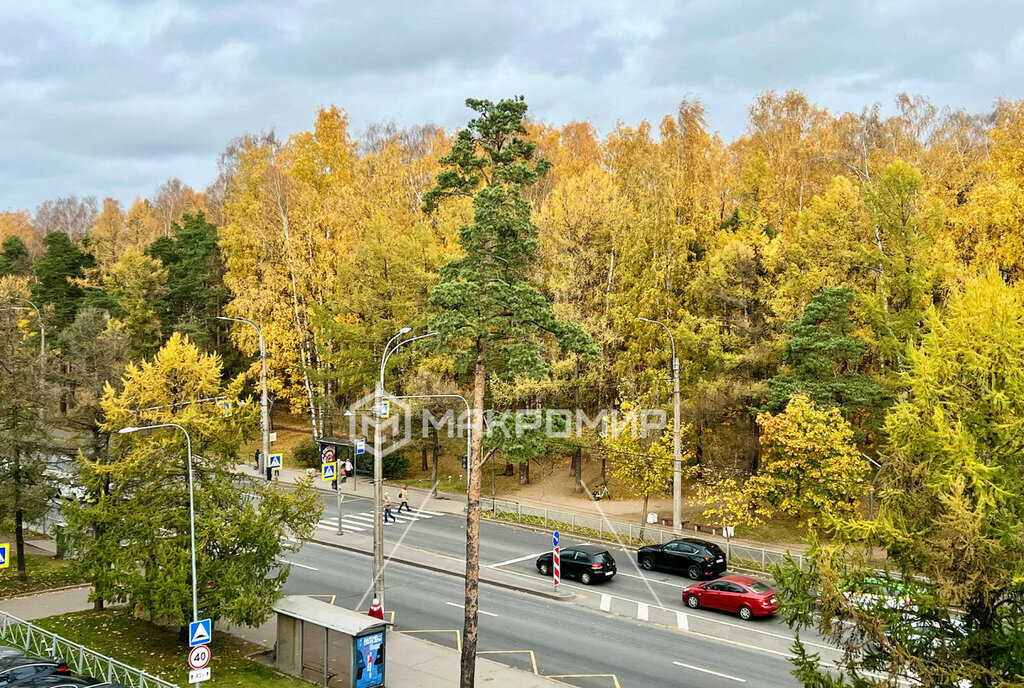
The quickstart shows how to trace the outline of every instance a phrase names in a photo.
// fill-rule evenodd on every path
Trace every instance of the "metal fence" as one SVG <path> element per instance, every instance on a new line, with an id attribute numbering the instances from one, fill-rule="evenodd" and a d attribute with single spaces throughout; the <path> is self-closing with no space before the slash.
<path id="1" fill-rule="evenodd" d="M 178 688 L 177 685 L 158 678 L 94 651 L 4 612 L 0 612 L 0 642 L 20 648 L 30 655 L 59 657 L 64 660 L 75 673 L 109 682 L 118 682 L 138 688 Z"/>
<path id="2" fill-rule="evenodd" d="M 677 533 L 652 524 L 643 525 L 609 520 L 601 516 L 591 516 L 553 509 L 524 505 L 517 502 L 492 498 L 481 498 L 481 509 L 495 519 L 510 521 L 552 531 L 557 530 L 577 536 L 607 541 L 619 542 L 628 546 L 638 546 L 646 544 L 661 544 L 680 537 Z M 788 555 L 801 568 L 807 568 L 806 558 L 801 554 L 792 554 L 787 551 L 767 549 L 734 543 L 729 539 L 718 536 L 719 529 L 714 529 L 712 533 L 695 529 L 701 538 L 716 542 L 724 549 L 731 566 L 767 572 L 775 565 L 782 564 Z"/>

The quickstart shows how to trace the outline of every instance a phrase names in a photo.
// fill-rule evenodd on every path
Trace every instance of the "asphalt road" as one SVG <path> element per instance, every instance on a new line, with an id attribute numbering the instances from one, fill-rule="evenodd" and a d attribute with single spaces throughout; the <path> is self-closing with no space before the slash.
<path id="1" fill-rule="evenodd" d="M 583 603 L 617 614 L 664 623 L 678 610 L 707 621 L 703 630 L 715 634 L 711 627 L 721 627 L 728 636 L 736 635 L 735 625 L 761 632 L 754 635 L 745 632 L 744 637 L 772 638 L 771 649 L 788 651 L 792 636 L 787 626 L 777 617 L 742 622 L 737 617 L 707 610 L 689 611 L 681 601 L 682 590 L 693 582 L 684 576 L 660 571 L 651 572 L 640 569 L 633 553 L 617 547 L 608 547 L 617 563 L 618 572 L 614 579 L 600 585 L 584 586 L 574 581 L 563 580 L 562 586 L 584 596 Z M 535 566 L 536 557 L 551 549 L 551 536 L 505 523 L 481 519 L 480 565 L 511 570 L 543 580 Z M 389 525 L 385 530 L 385 538 L 391 543 L 401 537 L 404 545 L 462 557 L 465 553 L 465 520 L 463 515 L 434 515 L 429 518 Z M 372 500 L 347 495 L 343 507 L 343 524 L 351 528 L 365 527 L 368 534 L 373 521 L 365 517 L 372 513 Z M 324 520 L 336 528 L 337 505 L 334 499 L 325 496 Z M 562 534 L 561 545 L 566 547 L 576 543 L 569 534 Z M 429 502 L 422 508 L 430 510 Z M 818 641 L 815 636 L 805 640 Z"/>
<path id="2" fill-rule="evenodd" d="M 712 688 L 743 685 L 768 688 L 797 686 L 786 657 L 739 644 L 607 613 L 568 602 L 555 602 L 520 592 L 484 585 L 480 589 L 480 622 L 479 651 L 487 658 L 550 676 L 584 688 L 645 688 L 672 686 Z M 460 578 L 389 563 L 387 581 L 388 604 L 398 630 L 456 648 L 462 623 L 463 584 Z M 316 595 L 349 609 L 366 609 L 366 589 L 370 576 L 370 558 L 363 555 L 311 542 L 288 558 L 293 567 L 286 593 Z M 493 559 L 503 549 L 499 545 L 488 554 Z"/>

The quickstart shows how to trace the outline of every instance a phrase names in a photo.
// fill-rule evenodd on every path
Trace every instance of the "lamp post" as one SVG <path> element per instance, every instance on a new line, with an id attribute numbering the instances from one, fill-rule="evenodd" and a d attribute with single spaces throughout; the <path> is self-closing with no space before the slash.
<path id="1" fill-rule="evenodd" d="M 664 328 L 670 339 L 672 355 L 673 402 L 674 410 L 674 454 L 673 477 L 673 528 L 676 533 L 681 533 L 681 513 L 682 507 L 681 488 L 682 474 L 681 451 L 680 414 L 680 389 L 679 366 L 673 334 L 668 326 L 661 321 L 638 317 L 636 320 L 656 324 Z"/>
<path id="2" fill-rule="evenodd" d="M 265 477 L 269 451 L 270 420 L 267 371 L 266 350 L 265 340 L 261 329 L 254 321 L 238 317 L 217 316 L 217 320 L 238 322 L 248 324 L 254 327 L 258 333 L 261 363 L 261 419 L 262 449 L 258 466 L 261 477 Z"/>
<path id="3" fill-rule="evenodd" d="M 191 552 L 192 602 L 192 622 L 199 621 L 198 608 L 196 560 L 194 496 L 191 439 L 187 430 L 180 425 L 173 423 L 162 423 L 153 425 L 134 427 L 126 427 L 118 430 L 118 434 L 129 434 L 137 431 L 172 427 L 182 431 L 185 435 L 187 444 L 187 459 L 189 490 L 190 547 Z M 201 683 L 197 682 L 193 685 L 198 687 Z"/>

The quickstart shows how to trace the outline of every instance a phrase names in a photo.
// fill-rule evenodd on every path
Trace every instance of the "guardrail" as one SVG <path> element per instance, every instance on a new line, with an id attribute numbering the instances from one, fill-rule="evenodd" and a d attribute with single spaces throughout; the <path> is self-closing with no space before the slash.
<path id="1" fill-rule="evenodd" d="M 517 502 L 492 498 L 481 498 L 481 510 L 495 519 L 515 522 L 551 531 L 558 530 L 564 533 L 606 541 L 620 542 L 629 546 L 639 546 L 647 544 L 661 544 L 681 537 L 674 532 L 649 524 L 643 525 L 609 520 L 601 516 L 591 516 L 553 509 L 524 505 Z M 807 569 L 807 561 L 804 555 L 734 543 L 729 539 L 698 531 L 699 537 L 715 542 L 724 548 L 731 566 L 755 570 L 766 573 L 775 565 L 782 564 L 788 554 L 802 568 Z"/>
<path id="2" fill-rule="evenodd" d="M 103 655 L 46 630 L 0 610 L 0 643 L 15 646 L 32 655 L 60 657 L 75 673 L 111 682 L 119 682 L 139 688 L 178 688 L 177 685 L 155 677 L 145 672 Z"/>

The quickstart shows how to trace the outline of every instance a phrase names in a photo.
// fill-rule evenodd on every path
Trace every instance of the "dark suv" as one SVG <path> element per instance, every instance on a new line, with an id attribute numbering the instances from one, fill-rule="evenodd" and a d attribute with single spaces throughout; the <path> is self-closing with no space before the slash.
<path id="1" fill-rule="evenodd" d="M 646 570 L 662 569 L 684 573 L 691 579 L 699 580 L 708 576 L 720 574 L 727 570 L 726 553 L 715 543 L 695 538 L 680 538 L 661 545 L 650 545 L 639 548 L 637 555 L 638 563 Z"/>
<path id="2" fill-rule="evenodd" d="M 61 659 L 44 659 L 23 656 L 19 657 L 15 656 L 0 659 L 0 686 L 19 685 L 31 678 L 60 674 L 67 675 L 69 671 L 67 664 Z"/>
<path id="3" fill-rule="evenodd" d="M 582 545 L 571 547 L 565 547 L 560 550 L 560 568 L 561 576 L 567 578 L 577 578 L 585 585 L 611 579 L 616 573 L 616 567 L 614 559 L 607 549 L 597 546 Z M 548 552 L 537 558 L 536 565 L 539 572 L 544 575 L 552 575 L 553 569 L 553 552 Z"/>

